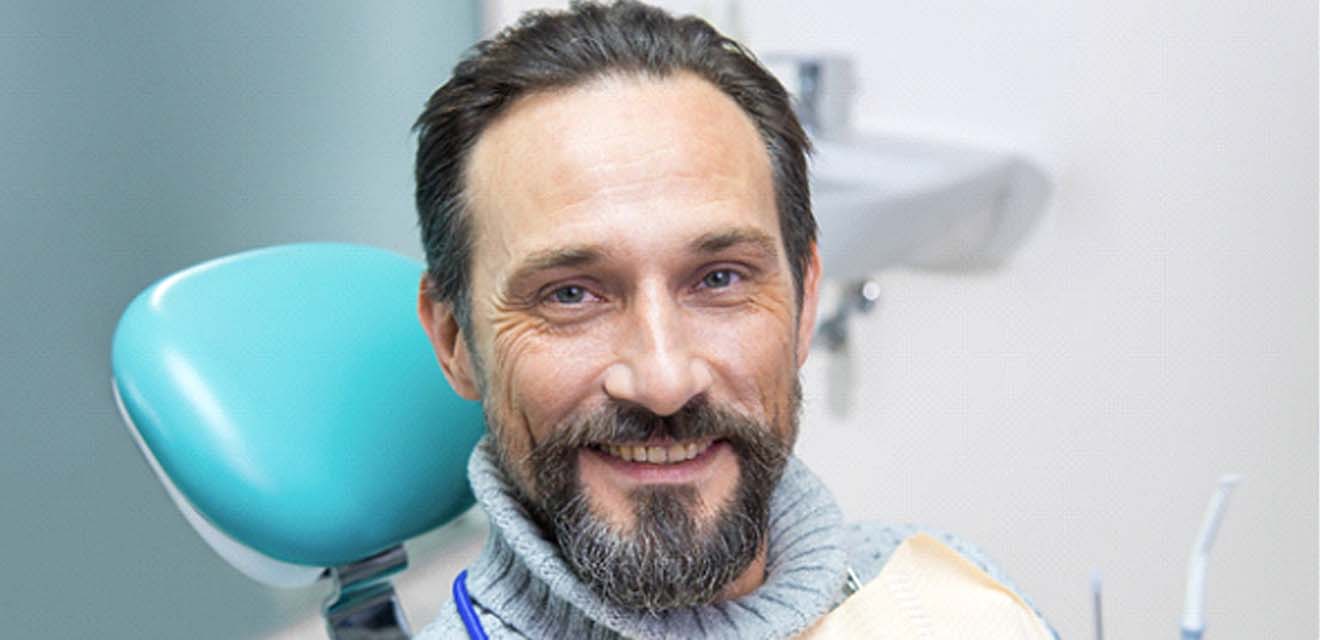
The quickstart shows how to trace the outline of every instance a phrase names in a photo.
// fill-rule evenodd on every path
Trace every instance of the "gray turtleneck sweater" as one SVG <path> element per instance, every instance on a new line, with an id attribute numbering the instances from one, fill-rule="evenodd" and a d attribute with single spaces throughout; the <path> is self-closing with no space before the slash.
<path id="1" fill-rule="evenodd" d="M 846 524 L 828 489 L 799 461 L 792 458 L 772 498 L 766 579 L 756 591 L 735 600 L 652 615 L 617 607 L 598 597 L 572 573 L 552 539 L 547 539 L 515 497 L 511 485 L 496 465 L 484 438 L 469 460 L 469 479 L 478 501 L 489 516 L 490 532 L 481 555 L 468 570 L 467 586 L 473 606 L 491 639 L 522 638 L 710 638 L 773 639 L 794 637 L 843 601 L 849 567 L 864 583 L 879 574 L 892 551 L 920 528 L 906 525 Z M 438 618 L 417 636 L 421 640 L 434 640 L 469 637 L 452 599 L 444 605 Z M 928 531 L 1005 584 L 1010 584 L 978 550 L 947 534 Z"/>

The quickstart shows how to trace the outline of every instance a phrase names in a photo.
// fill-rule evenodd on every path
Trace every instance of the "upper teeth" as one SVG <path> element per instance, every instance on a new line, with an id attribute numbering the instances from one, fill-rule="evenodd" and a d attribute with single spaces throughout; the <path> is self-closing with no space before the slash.
<path id="1" fill-rule="evenodd" d="M 674 463 L 682 462 L 694 458 L 710 446 L 710 442 L 691 442 L 687 443 L 678 443 L 667 446 L 618 445 L 606 444 L 601 445 L 601 449 L 611 455 L 627 461 L 645 462 L 657 464 Z"/>

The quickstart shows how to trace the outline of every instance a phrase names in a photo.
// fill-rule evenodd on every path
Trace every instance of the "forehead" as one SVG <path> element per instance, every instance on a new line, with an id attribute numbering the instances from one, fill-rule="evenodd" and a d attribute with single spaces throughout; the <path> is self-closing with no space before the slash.
<path id="1" fill-rule="evenodd" d="M 533 94 L 519 100 L 478 138 L 467 169 L 468 197 L 476 234 L 475 258 L 507 262 L 529 253 L 595 239 L 637 243 L 699 236 L 733 226 L 757 228 L 779 240 L 769 156 L 753 123 L 735 102 L 710 83 L 689 73 L 663 78 L 610 76 L 573 89 Z"/>

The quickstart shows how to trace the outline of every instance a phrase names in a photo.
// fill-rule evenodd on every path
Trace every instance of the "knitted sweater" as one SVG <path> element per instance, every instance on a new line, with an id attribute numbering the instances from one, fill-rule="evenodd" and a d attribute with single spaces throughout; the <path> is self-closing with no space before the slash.
<path id="1" fill-rule="evenodd" d="M 620 608 L 600 598 L 573 574 L 552 539 L 547 539 L 515 497 L 508 480 L 497 467 L 485 438 L 469 459 L 469 478 L 476 497 L 489 516 L 491 530 L 482 553 L 468 571 L 467 587 L 474 608 L 490 638 L 726 638 L 753 639 L 792 638 L 844 600 L 847 569 L 851 568 L 864 583 L 879 574 L 892 551 L 919 529 L 909 525 L 847 524 L 827 488 L 797 458 L 791 460 L 771 500 L 770 528 L 765 582 L 754 592 L 730 601 L 652 614 Z M 452 599 L 444 605 L 438 618 L 418 635 L 419 640 L 433 640 L 468 637 Z M 932 533 L 998 580 L 1009 584 L 978 550 L 947 534 Z"/>

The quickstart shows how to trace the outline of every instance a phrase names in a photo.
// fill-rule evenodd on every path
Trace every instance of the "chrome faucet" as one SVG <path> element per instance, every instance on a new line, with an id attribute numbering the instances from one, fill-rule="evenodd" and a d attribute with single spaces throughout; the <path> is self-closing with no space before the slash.
<path id="1" fill-rule="evenodd" d="M 851 57 L 838 55 L 771 54 L 764 57 L 765 64 L 779 79 L 794 98 L 794 107 L 800 121 L 813 138 L 844 138 L 851 131 L 851 108 L 855 98 L 856 84 Z"/>

